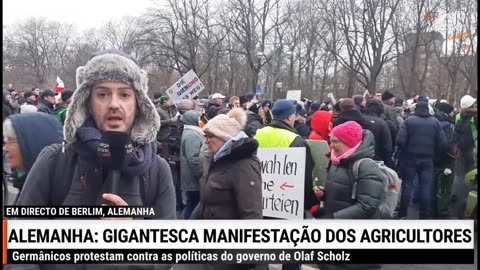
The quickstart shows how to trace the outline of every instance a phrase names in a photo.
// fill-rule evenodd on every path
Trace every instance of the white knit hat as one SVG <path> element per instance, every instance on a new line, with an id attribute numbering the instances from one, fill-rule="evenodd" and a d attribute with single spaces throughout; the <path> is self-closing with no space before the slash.
<path id="1" fill-rule="evenodd" d="M 208 121 L 204 128 L 205 133 L 210 133 L 217 137 L 221 138 L 223 141 L 227 141 L 231 139 L 241 131 L 244 129 L 246 122 L 246 113 L 240 108 L 234 108 L 227 114 L 229 115 L 220 114 Z"/>
<path id="2" fill-rule="evenodd" d="M 24 104 L 20 106 L 20 113 L 28 113 L 37 112 L 37 110 L 38 110 L 36 106 L 29 104 Z"/>
<path id="3" fill-rule="evenodd" d="M 460 107 L 463 109 L 470 108 L 476 101 L 476 99 L 469 95 L 466 95 L 462 97 L 460 101 Z"/>

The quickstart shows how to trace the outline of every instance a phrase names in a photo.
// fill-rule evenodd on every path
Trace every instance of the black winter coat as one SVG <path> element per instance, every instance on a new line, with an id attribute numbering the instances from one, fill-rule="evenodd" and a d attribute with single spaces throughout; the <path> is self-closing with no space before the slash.
<path id="1" fill-rule="evenodd" d="M 301 137 L 305 138 L 305 139 L 309 137 L 310 133 L 310 129 L 308 125 L 305 123 L 299 120 L 296 120 L 294 123 L 294 127 L 297 131 L 297 132 Z"/>
<path id="2" fill-rule="evenodd" d="M 54 109 L 54 105 L 49 103 L 43 99 L 40 99 L 39 104 L 38 103 L 37 108 L 38 112 L 41 112 L 53 115 L 55 114 Z"/>
<path id="3" fill-rule="evenodd" d="M 433 160 L 436 152 L 444 147 L 446 143 L 446 139 L 445 134 L 438 120 L 429 113 L 428 110 L 417 108 L 414 115 L 407 118 L 402 125 L 396 139 L 396 144 L 401 149 L 403 157 L 424 160 Z"/>
<path id="4" fill-rule="evenodd" d="M 435 156 L 434 162 L 435 166 L 440 167 L 448 167 L 452 168 L 454 166 L 454 162 L 456 153 L 456 146 L 454 136 L 454 119 L 448 115 L 442 112 L 436 112 L 435 116 L 439 121 L 441 127 L 445 134 L 446 138 L 446 143 L 443 149 L 437 149 L 437 153 Z"/>
<path id="5" fill-rule="evenodd" d="M 363 129 L 369 129 L 370 125 L 371 125 L 369 121 L 363 116 L 359 110 L 348 110 L 341 112 L 338 116 L 338 118 L 334 119 L 333 124 L 334 127 L 344 123 L 348 121 L 352 121 L 356 122 L 360 125 L 361 125 Z"/>
<path id="6" fill-rule="evenodd" d="M 262 120 L 259 115 L 249 110 L 246 111 L 247 119 L 247 124 L 245 128 L 245 133 L 250 137 L 254 137 L 256 133 L 257 130 L 262 128 L 263 127 L 262 122 Z"/>
<path id="7" fill-rule="evenodd" d="M 393 145 L 390 130 L 386 121 L 377 116 L 373 114 L 368 113 L 363 116 L 371 123 L 369 130 L 373 133 L 375 140 L 375 160 L 385 161 L 390 157 L 393 152 Z"/>

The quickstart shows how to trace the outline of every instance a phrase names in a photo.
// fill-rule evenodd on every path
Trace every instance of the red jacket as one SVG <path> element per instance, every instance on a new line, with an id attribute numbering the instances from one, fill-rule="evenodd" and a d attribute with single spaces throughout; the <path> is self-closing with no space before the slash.
<path id="1" fill-rule="evenodd" d="M 329 145 L 330 143 L 330 133 L 332 129 L 333 125 L 333 113 L 329 111 L 317 111 L 313 114 L 311 122 L 311 130 L 312 130 L 310 134 L 309 139 L 314 140 L 326 140 Z"/>

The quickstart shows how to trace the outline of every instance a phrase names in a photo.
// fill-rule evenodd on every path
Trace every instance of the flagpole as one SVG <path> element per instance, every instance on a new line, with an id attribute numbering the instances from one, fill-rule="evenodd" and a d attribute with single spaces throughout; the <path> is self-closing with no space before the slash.
<path id="1" fill-rule="evenodd" d="M 448 56 L 448 0 L 445 0 L 445 5 L 446 13 L 445 20 L 446 18 L 445 36 L 446 34 L 445 39 L 445 56 L 449 57 Z"/>

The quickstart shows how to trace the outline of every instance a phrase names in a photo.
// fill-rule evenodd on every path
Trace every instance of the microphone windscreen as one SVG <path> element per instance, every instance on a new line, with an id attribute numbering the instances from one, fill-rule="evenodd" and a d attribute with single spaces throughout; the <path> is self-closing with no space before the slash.
<path id="1" fill-rule="evenodd" d="M 103 163 L 109 167 L 114 170 L 120 170 L 122 166 L 127 152 L 127 148 L 131 147 L 130 142 L 130 138 L 128 134 L 124 132 L 111 131 L 107 131 L 103 133 L 102 139 L 100 143 L 98 148 L 98 152 Z"/>

